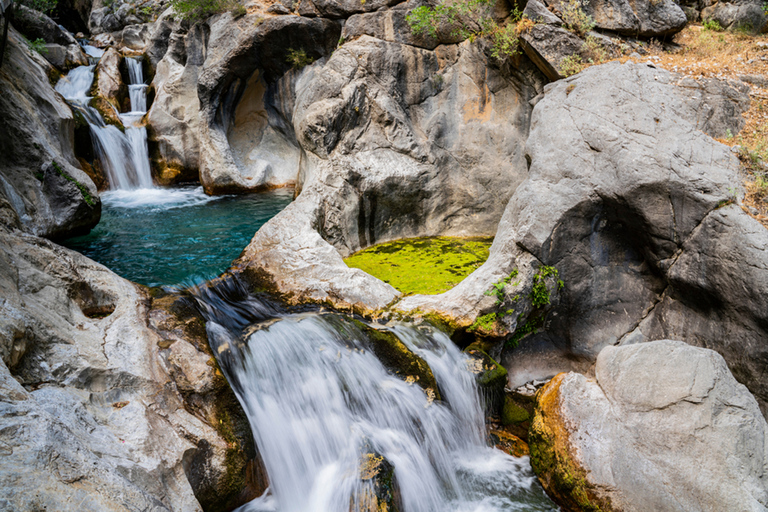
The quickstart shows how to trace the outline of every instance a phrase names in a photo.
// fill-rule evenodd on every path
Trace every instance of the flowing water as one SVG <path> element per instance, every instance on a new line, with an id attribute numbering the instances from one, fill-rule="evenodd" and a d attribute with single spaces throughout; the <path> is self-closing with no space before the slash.
<path id="1" fill-rule="evenodd" d="M 111 189 L 118 190 L 152 188 L 153 184 L 148 153 L 146 128 L 140 122 L 146 111 L 146 86 L 143 82 L 141 63 L 138 59 L 126 58 L 131 83 L 129 87 L 131 102 L 131 112 L 118 115 L 126 129 L 124 134 L 118 127 L 105 123 L 100 113 L 89 105 L 90 98 L 88 94 L 93 83 L 95 65 L 81 66 L 73 69 L 57 83 L 56 90 L 69 102 L 71 106 L 82 114 L 90 128 L 95 152 L 101 163 Z"/>
<path id="2" fill-rule="evenodd" d="M 422 388 L 390 373 L 371 351 L 367 335 L 345 317 L 333 314 L 309 314 L 286 316 L 275 322 L 258 323 L 258 319 L 276 315 L 253 298 L 234 304 L 209 289 L 196 292 L 205 314 L 210 342 L 247 415 L 271 484 L 266 494 L 241 508 L 238 512 L 345 512 L 368 509 L 374 486 L 366 453 L 392 464 L 402 512 L 468 512 L 553 511 L 557 509 L 546 496 L 531 471 L 528 458 L 514 458 L 485 444 L 484 421 L 474 377 L 469 370 L 468 360 L 443 332 L 424 326 L 395 325 L 390 328 L 406 346 L 426 360 L 435 375 L 443 400 L 434 402 Z"/>
<path id="3" fill-rule="evenodd" d="M 285 189 L 243 196 L 207 196 L 199 186 L 172 189 L 117 190 L 103 193 L 101 197 L 103 205 L 101 221 L 88 235 L 64 240 L 63 244 L 108 267 L 119 275 L 136 282 L 150 286 L 173 285 L 195 282 L 217 275 L 226 269 L 248 243 L 256 231 L 268 220 L 291 202 L 293 190 Z"/>

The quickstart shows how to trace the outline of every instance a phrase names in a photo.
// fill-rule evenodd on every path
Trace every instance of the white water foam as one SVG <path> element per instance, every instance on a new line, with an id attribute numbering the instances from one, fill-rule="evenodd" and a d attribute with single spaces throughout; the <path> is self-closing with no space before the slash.
<path id="1" fill-rule="evenodd" d="M 158 188 L 148 188 L 117 190 L 108 191 L 101 194 L 102 201 L 106 206 L 125 209 L 138 208 L 147 208 L 170 209 L 196 206 L 219 200 L 225 196 L 210 196 L 205 194 L 202 187 L 189 188 L 166 189 Z"/>

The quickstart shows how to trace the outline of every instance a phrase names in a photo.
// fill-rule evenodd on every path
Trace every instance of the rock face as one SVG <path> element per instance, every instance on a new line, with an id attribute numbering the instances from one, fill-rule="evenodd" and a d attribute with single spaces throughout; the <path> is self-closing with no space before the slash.
<path id="1" fill-rule="evenodd" d="M 366 37 L 340 47 L 326 63 L 313 64 L 297 79 L 293 126 L 303 152 L 300 180 L 301 193 L 295 202 L 261 229 L 237 264 L 248 268 L 251 277 L 269 281 L 275 290 L 299 300 L 328 300 L 338 305 L 373 309 L 383 307 L 399 295 L 392 287 L 342 263 L 342 256 L 375 243 L 408 236 L 492 234 L 508 198 L 527 173 L 522 148 L 531 108 L 529 102 L 536 94 L 542 79 L 529 63 L 512 77 L 487 66 L 485 56 L 472 44 L 438 48 L 435 52 Z"/>
<path id="2" fill-rule="evenodd" d="M 253 190 L 295 183 L 302 153 L 297 143 L 291 121 L 293 106 L 293 84 L 306 60 L 312 62 L 330 54 L 339 41 L 340 25 L 327 19 L 310 19 L 294 16 L 278 16 L 262 22 L 255 31 L 234 33 L 228 20 L 222 19 L 211 28 L 237 50 L 224 55 L 222 51 L 207 57 L 205 67 L 199 78 L 198 92 L 201 104 L 201 123 L 200 180 L 208 193 L 224 193 Z M 251 17 L 243 17 L 239 23 L 253 24 Z M 291 54 L 304 56 L 291 62 Z"/>
<path id="3" fill-rule="evenodd" d="M 624 347 L 605 347 L 597 359 L 594 381 L 576 373 L 560 374 L 538 393 L 536 413 L 529 437 L 532 464 L 544 486 L 566 510 L 657 511 L 725 510 L 762 511 L 768 507 L 768 427 L 755 400 L 743 385 L 736 382 L 721 356 L 710 350 L 692 347 L 682 342 L 665 340 Z"/>
<path id="4" fill-rule="evenodd" d="M 82 256 L 35 236 L 0 232 L 0 289 L 3 299 L 0 305 L 0 388 L 4 397 L 0 422 L 0 448 L 4 458 L 0 470 L 1 505 L 10 510 L 69 510 L 75 498 L 80 510 L 107 511 L 141 510 L 162 511 L 201 511 L 190 483 L 190 479 L 210 511 L 242 504 L 246 470 L 244 457 L 237 455 L 236 418 L 239 406 L 226 401 L 226 393 L 232 394 L 207 352 L 192 345 L 193 336 L 180 336 L 167 320 L 174 307 L 154 308 L 151 315 L 160 335 L 147 327 L 149 297 L 136 286 Z M 227 427 L 229 439 L 210 425 Z M 214 498 L 204 501 L 206 489 L 212 487 Z M 216 412 L 218 406 L 227 403 L 233 408 Z"/>
<path id="5" fill-rule="evenodd" d="M 550 0 L 546 3 L 556 11 L 563 13 L 569 9 L 569 4 L 579 4 L 579 8 L 593 19 L 597 28 L 608 30 L 631 36 L 660 37 L 668 36 L 678 32 L 684 28 L 687 22 L 686 15 L 677 3 L 672 0 L 594 0 L 587 2 L 580 2 L 576 0 Z"/>
<path id="6" fill-rule="evenodd" d="M 538 333 L 521 338 L 520 347 L 507 350 L 501 360 L 513 380 L 518 371 L 530 378 L 549 377 L 558 371 L 583 368 L 606 346 L 669 337 L 717 350 L 724 356 L 737 379 L 748 386 L 764 408 L 768 398 L 762 372 L 766 359 L 766 306 L 763 283 L 768 282 L 768 231 L 734 204 L 739 185 L 739 165 L 729 149 L 705 135 L 721 136 L 729 128 L 733 134 L 744 124 L 738 113 L 747 107 L 742 85 L 713 81 L 693 82 L 647 66 L 615 63 L 590 68 L 578 76 L 550 85 L 535 108 L 526 150 L 530 163 L 530 177 L 516 190 L 501 221 L 487 263 L 452 290 L 438 296 L 411 296 L 399 302 L 397 309 L 431 311 L 467 327 L 478 316 L 498 309 L 484 293 L 517 267 L 519 286 L 506 286 L 506 296 L 528 299 L 515 303 L 516 316 L 530 301 L 532 270 L 543 264 L 557 268 L 565 287 L 550 302 L 551 311 L 538 325 L 526 324 Z M 541 374 L 531 374 L 520 354 L 534 345 L 549 354 Z M 505 317 L 502 323 L 512 332 L 528 334 L 521 322 Z"/>
<path id="7" fill-rule="evenodd" d="M 70 108 L 51 86 L 47 74 L 54 71 L 36 52 L 31 52 L 18 33 L 11 28 L 5 63 L 0 71 L 0 129 L 3 135 L 0 140 L 0 191 L 2 215 L 10 226 L 20 226 L 34 234 L 50 237 L 62 237 L 75 233 L 86 232 L 99 221 L 101 208 L 95 185 L 78 166 L 73 151 L 73 143 L 75 122 Z"/>

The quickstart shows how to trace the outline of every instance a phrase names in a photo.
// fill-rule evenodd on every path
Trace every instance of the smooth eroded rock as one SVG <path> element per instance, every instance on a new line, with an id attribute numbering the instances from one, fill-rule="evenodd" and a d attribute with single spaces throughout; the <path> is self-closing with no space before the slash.
<path id="1" fill-rule="evenodd" d="M 665 340 L 624 347 L 606 347 L 597 359 L 595 381 L 574 373 L 560 374 L 538 393 L 536 413 L 529 437 L 532 465 L 546 489 L 566 510 L 594 509 L 619 511 L 764 510 L 768 504 L 768 427 L 753 396 L 733 378 L 721 356 L 710 350 L 692 347 L 682 342 Z"/>

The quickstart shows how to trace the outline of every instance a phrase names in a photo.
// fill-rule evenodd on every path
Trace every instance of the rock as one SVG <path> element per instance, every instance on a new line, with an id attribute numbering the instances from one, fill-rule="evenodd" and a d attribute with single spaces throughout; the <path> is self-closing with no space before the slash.
<path id="1" fill-rule="evenodd" d="M 361 2 L 358 0 L 302 0 L 302 3 L 306 1 L 312 4 L 319 15 L 328 18 L 347 18 L 356 13 L 376 11 L 383 7 L 391 6 L 400 2 L 400 0 L 369 0 L 365 2 Z"/>
<path id="2" fill-rule="evenodd" d="M 147 510 L 200 510 L 185 475 L 183 465 L 196 445 L 190 440 L 206 438 L 215 443 L 217 437 L 211 428 L 184 410 L 179 394 L 174 391 L 160 360 L 155 342 L 144 322 L 146 314 L 143 297 L 134 286 L 82 256 L 35 237 L 1 233 L 0 254 L 9 265 L 3 265 L 0 334 L 0 382 L 3 392 L 0 444 L 4 449 L 0 479 L 4 506 L 14 510 L 67 510 L 75 496 L 80 510 L 126 510 L 137 506 Z"/>
<path id="3" fill-rule="evenodd" d="M 79 44 L 72 44 L 66 47 L 56 44 L 45 44 L 46 51 L 43 53 L 43 57 L 52 65 L 58 69 L 64 71 L 72 68 L 89 64 L 87 55 L 83 51 Z"/>
<path id="4" fill-rule="evenodd" d="M 529 438 L 532 466 L 548 493 L 566 510 L 594 509 L 622 511 L 645 510 L 685 511 L 696 510 L 728 510 L 763 511 L 768 505 L 768 437 L 768 428 L 755 400 L 746 389 L 733 378 L 721 356 L 710 350 L 692 347 L 682 342 L 665 340 L 624 347 L 605 347 L 597 360 L 594 381 L 576 373 L 560 374 L 537 394 L 536 413 Z"/>
<path id="5" fill-rule="evenodd" d="M 507 383 L 507 370 L 493 359 L 475 343 L 465 349 L 465 353 L 470 357 L 469 370 L 476 375 L 476 381 L 481 394 L 481 397 L 485 404 L 485 409 L 486 415 L 499 417 L 501 415 L 505 402 L 504 389 Z"/>
<path id="6" fill-rule="evenodd" d="M 491 445 L 496 448 L 514 457 L 519 457 L 528 456 L 530 452 L 527 443 L 518 437 L 502 430 L 492 430 L 489 431 L 488 438 Z"/>
<path id="7" fill-rule="evenodd" d="M 111 103 L 119 112 L 128 94 L 128 90 L 122 79 L 120 68 L 123 60 L 123 56 L 113 48 L 109 48 L 100 59 L 95 69 L 96 92 L 100 97 L 105 99 Z"/>
<path id="8" fill-rule="evenodd" d="M 283 15 L 291 14 L 291 10 L 281 4 L 272 4 L 267 10 L 267 12 L 274 14 Z"/>
<path id="9" fill-rule="evenodd" d="M 427 3 L 423 0 L 410 0 L 388 9 L 382 9 L 377 11 L 352 15 L 346 20 L 342 34 L 342 41 L 351 40 L 364 35 L 368 35 L 385 41 L 402 43 L 432 50 L 441 44 L 459 43 L 463 40 L 460 35 L 454 33 L 454 29 L 446 25 L 438 28 L 437 37 L 431 37 L 427 35 L 414 35 L 405 17 L 414 9 Z"/>
<path id="10" fill-rule="evenodd" d="M 34 236 L 8 233 L 6 227 L 0 227 L 0 391 L 4 399 L 0 408 L 0 451 L 3 455 L 0 478 L 3 506 L 13 510 L 68 510 L 75 496 L 82 511 L 121 511 L 136 508 L 153 511 L 186 510 L 229 510 L 261 494 L 267 485 L 245 416 L 214 360 L 207 342 L 203 320 L 184 298 L 155 292 L 151 307 L 147 292 L 81 255 Z"/>
<path id="11" fill-rule="evenodd" d="M 725 29 L 743 29 L 749 32 L 756 33 L 765 32 L 768 27 L 768 17 L 763 9 L 763 2 L 755 0 L 739 0 L 732 2 L 720 2 L 713 5 L 702 5 L 700 16 L 702 20 L 715 20 Z"/>
<path id="12" fill-rule="evenodd" d="M 297 179 L 301 155 L 291 122 L 294 83 L 307 62 L 289 63 L 290 52 L 301 52 L 310 63 L 330 54 L 339 42 L 340 26 L 326 19 L 309 19 L 297 16 L 281 16 L 268 19 L 258 25 L 255 31 L 234 31 L 231 22 L 219 27 L 221 36 L 238 50 L 226 54 L 208 55 L 198 82 L 198 95 L 203 108 L 201 112 L 200 179 L 207 193 L 217 194 L 249 191 L 294 184 Z M 246 27 L 253 24 L 252 20 L 243 18 Z"/>
<path id="13" fill-rule="evenodd" d="M 526 54 L 549 79 L 554 81 L 564 77 L 562 67 L 565 59 L 578 58 L 579 63 L 588 57 L 583 49 L 584 41 L 572 32 L 554 25 L 544 24 L 537 24 L 521 35 L 520 39 L 522 47 Z"/>
<path id="14" fill-rule="evenodd" d="M 150 40 L 151 30 L 151 24 L 142 24 L 129 25 L 123 28 L 119 45 L 128 48 L 141 51 L 145 49 Z"/>
<path id="15" fill-rule="evenodd" d="M 563 24 L 562 20 L 550 11 L 544 3 L 539 0 L 528 0 L 523 11 L 523 15 L 536 23 L 541 23 L 560 26 Z"/>
<path id="16" fill-rule="evenodd" d="M 392 287 L 344 263 L 341 257 L 376 243 L 406 237 L 443 235 L 476 236 L 493 233 L 508 195 L 526 175 L 527 166 L 521 151 L 532 100 L 543 79 L 526 59 L 519 71 L 510 76 L 487 66 L 487 59 L 476 45 L 465 43 L 433 52 L 364 36 L 337 49 L 328 61 L 309 66 L 296 79 L 292 118 L 295 137 L 303 152 L 298 185 L 301 191 L 295 202 L 261 228 L 236 265 L 251 279 L 269 287 L 292 302 L 323 301 L 364 311 L 384 307 L 399 295 Z"/>
<path id="17" fill-rule="evenodd" d="M 92 10 L 90 16 L 88 23 L 88 27 L 91 34 L 95 36 L 105 33 L 115 32 L 121 28 L 119 20 L 110 6 Z"/>
<path id="18" fill-rule="evenodd" d="M 435 399 L 441 399 L 435 378 L 430 367 L 421 357 L 409 350 L 403 342 L 391 331 L 376 329 L 356 320 L 351 321 L 360 332 L 360 338 L 368 340 L 368 348 L 372 351 L 385 367 L 404 379 L 413 378 L 417 384 L 426 390 L 431 390 Z M 343 321 L 340 328 L 345 329 Z"/>
<path id="19" fill-rule="evenodd" d="M 361 455 L 359 469 L 361 481 L 371 487 L 364 487 L 362 491 L 351 499 L 349 508 L 350 512 L 390 511 L 397 512 L 401 510 L 400 495 L 394 466 L 382 456 L 375 452 L 368 452 Z"/>
<path id="20" fill-rule="evenodd" d="M 29 40 L 43 39 L 46 43 L 60 45 L 64 47 L 71 45 L 77 45 L 77 41 L 70 33 L 63 29 L 54 21 L 46 15 L 35 10 L 31 9 L 20 3 L 15 3 L 13 26 Z"/>
<path id="21" fill-rule="evenodd" d="M 9 34 L 6 58 L 0 78 L 0 131 L 3 135 L 0 140 L 0 194 L 4 199 L 3 206 L 7 211 L 4 216 L 18 219 L 18 225 L 29 233 L 55 238 L 85 233 L 100 219 L 101 206 L 95 185 L 79 167 L 73 152 L 74 120 L 72 112 L 61 96 L 51 88 L 48 76 L 57 73 L 38 53 L 30 51 L 20 34 L 11 28 Z"/>
<path id="22" fill-rule="evenodd" d="M 685 13 L 674 0 L 643 0 L 639 1 L 617 0 L 594 0 L 589 2 L 584 2 L 579 8 L 593 19 L 597 28 L 613 31 L 622 34 L 637 37 L 664 37 L 677 33 L 685 27 L 687 20 Z M 561 0 L 548 0 L 547 4 L 556 11 L 562 13 L 568 9 L 569 1 Z"/>
<path id="23" fill-rule="evenodd" d="M 162 338 L 157 344 L 171 376 L 183 398 L 186 409 L 216 429 L 219 436 L 227 442 L 226 449 L 216 445 L 199 444 L 199 450 L 186 461 L 191 468 L 186 472 L 196 498 L 204 510 L 228 511 L 262 494 L 268 485 L 266 471 L 255 445 L 248 420 L 234 393 L 220 370 L 209 345 L 204 320 L 191 297 L 177 294 L 164 295 L 162 291 L 155 289 L 149 316 L 149 325 Z"/>

